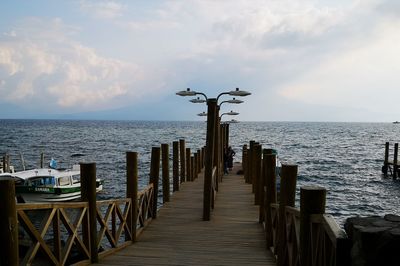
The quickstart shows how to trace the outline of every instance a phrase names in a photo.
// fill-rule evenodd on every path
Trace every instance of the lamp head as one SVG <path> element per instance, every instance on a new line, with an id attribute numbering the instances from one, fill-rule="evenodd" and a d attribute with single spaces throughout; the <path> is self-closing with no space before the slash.
<path id="1" fill-rule="evenodd" d="M 234 96 L 242 96 L 240 97 L 251 95 L 251 93 L 246 91 L 241 90 L 238 88 L 235 89 L 237 90 L 231 91 L 230 90 L 229 95 Z"/>
<path id="2" fill-rule="evenodd" d="M 191 91 L 190 88 L 187 88 L 187 90 L 183 90 L 176 93 L 176 95 L 183 96 L 195 96 L 196 94 L 196 92 L 195 91 Z"/>

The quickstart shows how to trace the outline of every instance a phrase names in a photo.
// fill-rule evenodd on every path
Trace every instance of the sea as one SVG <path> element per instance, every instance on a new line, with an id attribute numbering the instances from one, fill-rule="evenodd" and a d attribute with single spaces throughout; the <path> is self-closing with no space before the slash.
<path id="1" fill-rule="evenodd" d="M 236 153 L 235 161 L 241 161 L 242 147 L 251 140 L 259 142 L 265 148 L 277 149 L 279 160 L 283 163 L 298 164 L 298 172 L 296 203 L 298 207 L 300 186 L 317 185 L 327 188 L 327 201 L 326 212 L 332 215 L 340 226 L 348 217 L 393 214 L 400 215 L 400 180 L 383 177 L 381 170 L 384 158 L 385 142 L 390 142 L 390 155 L 392 159 L 394 142 L 400 142 L 400 125 L 389 123 L 350 123 L 318 122 L 241 122 L 230 124 L 230 144 Z M 120 198 L 126 195 L 126 151 L 134 151 L 139 153 L 139 185 L 141 189 L 149 183 L 150 160 L 151 148 L 168 142 L 172 151 L 172 142 L 184 138 L 188 147 L 195 151 L 205 145 L 206 122 L 152 121 L 111 121 L 59 120 L 0 120 L 0 155 L 10 154 L 12 163 L 17 170 L 22 170 L 22 164 L 28 169 L 39 167 L 40 156 L 43 152 L 47 163 L 53 158 L 62 169 L 83 162 L 96 162 L 97 176 L 104 180 L 104 191 L 99 195 L 99 199 Z"/>

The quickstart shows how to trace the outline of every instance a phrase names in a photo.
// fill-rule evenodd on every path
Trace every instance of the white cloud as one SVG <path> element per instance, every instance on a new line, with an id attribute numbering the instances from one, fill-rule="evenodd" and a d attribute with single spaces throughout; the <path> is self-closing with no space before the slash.
<path id="1" fill-rule="evenodd" d="M 123 6 L 119 3 L 115 1 L 100 1 L 82 0 L 80 3 L 80 7 L 82 11 L 93 16 L 93 17 L 103 19 L 113 19 L 119 17 L 121 17 L 123 13 Z"/>
<path id="2" fill-rule="evenodd" d="M 3 100 L 19 104 L 31 102 L 53 110 L 74 110 L 78 111 L 114 108 L 124 105 L 139 98 L 144 94 L 140 87 L 145 77 L 145 72 L 135 64 L 101 56 L 93 49 L 83 45 L 65 35 L 58 42 L 58 38 L 50 37 L 53 31 L 57 36 L 62 35 L 62 28 L 59 23 L 56 29 L 48 25 L 48 30 L 42 29 L 40 33 L 51 38 L 41 38 L 26 31 L 21 32 L 24 38 L 11 38 L 0 41 L 0 92 Z M 148 90 L 150 91 L 159 89 L 155 86 Z M 148 82 L 149 85 L 157 82 Z"/>

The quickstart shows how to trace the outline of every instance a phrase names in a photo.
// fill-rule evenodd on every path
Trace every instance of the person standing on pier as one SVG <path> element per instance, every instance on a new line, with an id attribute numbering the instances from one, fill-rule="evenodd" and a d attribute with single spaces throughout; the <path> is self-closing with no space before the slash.
<path id="1" fill-rule="evenodd" d="M 235 153 L 231 147 L 230 145 L 227 150 L 227 169 L 228 167 L 230 172 L 231 171 L 233 167 L 233 158 L 235 155 Z"/>

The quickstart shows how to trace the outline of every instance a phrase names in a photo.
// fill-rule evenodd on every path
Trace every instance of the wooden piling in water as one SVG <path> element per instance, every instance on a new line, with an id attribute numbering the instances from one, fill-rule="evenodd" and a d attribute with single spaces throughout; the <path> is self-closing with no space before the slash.
<path id="1" fill-rule="evenodd" d="M 325 214 L 326 196 L 326 189 L 322 187 L 314 186 L 303 186 L 300 190 L 300 254 L 300 265 L 311 265 L 311 255 L 310 222 L 310 216 L 313 214 Z"/>
<path id="2" fill-rule="evenodd" d="M 297 177 L 298 165 L 290 165 L 282 164 L 281 175 L 280 198 L 279 206 L 279 210 L 278 239 L 277 245 L 278 253 L 277 251 L 278 257 L 277 262 L 277 266 L 284 265 L 284 261 L 286 246 L 286 219 L 285 210 L 286 206 L 295 207 L 295 198 Z M 308 265 L 307 263 L 303 265 Z"/>
<path id="3" fill-rule="evenodd" d="M 178 191 L 179 191 L 179 143 L 178 141 L 174 141 L 173 144 L 173 192 Z"/>
<path id="4" fill-rule="evenodd" d="M 185 182 L 186 178 L 186 166 L 185 159 L 186 161 L 185 152 L 185 141 L 184 139 L 180 139 L 179 142 L 180 156 L 179 154 L 180 162 L 180 183 Z"/>
<path id="5" fill-rule="evenodd" d="M 159 185 L 159 180 L 160 160 L 160 147 L 152 147 L 151 156 L 151 160 L 150 179 L 150 183 L 152 183 L 154 187 L 153 202 L 153 209 L 152 218 L 155 219 L 157 218 L 158 197 Z"/>
<path id="6" fill-rule="evenodd" d="M 382 168 L 382 171 L 385 176 L 387 176 L 389 165 L 389 142 L 386 142 L 385 145 L 385 151 L 384 164 Z"/>
<path id="7" fill-rule="evenodd" d="M 84 235 L 84 239 L 90 239 L 90 245 L 91 261 L 93 263 L 97 263 L 99 258 L 98 259 L 97 236 L 97 217 L 96 194 L 96 163 L 80 163 L 81 189 L 81 201 L 87 201 L 89 206 L 88 214 L 89 218 L 89 228 L 85 228 L 86 226 L 83 227 Z"/>
<path id="8" fill-rule="evenodd" d="M 15 266 L 19 265 L 19 255 L 18 232 L 18 224 L 16 208 L 15 191 L 15 187 L 14 180 L 10 179 L 6 179 L 4 180 L 0 180 L 0 212 L 2 216 L 0 220 L 0 265 L 10 265 Z"/>
<path id="9" fill-rule="evenodd" d="M 272 154 L 272 149 L 263 149 L 263 155 L 261 161 L 261 166 L 260 185 L 260 196 L 259 219 L 259 223 L 263 223 L 265 220 L 265 208 L 266 180 L 266 159 L 267 155 Z"/>
<path id="10" fill-rule="evenodd" d="M 126 179 L 127 177 L 126 183 L 127 185 L 126 190 L 127 198 L 131 198 L 131 213 L 128 215 L 130 216 L 127 222 L 130 229 L 132 233 L 132 242 L 136 241 L 137 237 L 136 232 L 136 224 L 138 213 L 138 152 L 126 152 Z"/>
<path id="11" fill-rule="evenodd" d="M 162 167 L 162 177 L 163 197 L 163 203 L 171 201 L 170 200 L 170 180 L 169 171 L 169 144 L 161 144 Z"/>
<path id="12" fill-rule="evenodd" d="M 393 168 L 393 179 L 396 179 L 398 174 L 398 143 L 395 143 L 394 150 Z"/>

